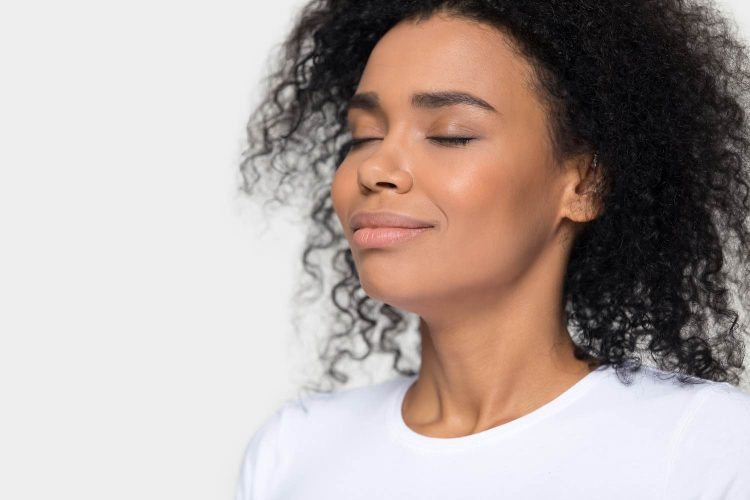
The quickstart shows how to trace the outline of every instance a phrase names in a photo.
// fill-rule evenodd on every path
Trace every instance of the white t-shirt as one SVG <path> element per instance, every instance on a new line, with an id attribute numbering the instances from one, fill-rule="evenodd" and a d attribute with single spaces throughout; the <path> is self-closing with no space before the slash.
<path id="1" fill-rule="evenodd" d="M 468 436 L 444 438 L 426 436 L 413 431 L 403 421 L 401 409 L 404 394 L 417 377 L 398 376 L 382 383 L 324 394 L 314 394 L 286 402 L 258 428 L 246 448 L 237 485 L 236 500 L 360 500 L 569 499 L 750 500 L 750 395 L 730 384 L 708 381 L 698 385 L 681 385 L 677 379 L 661 380 L 668 373 L 644 365 L 629 386 L 620 382 L 612 366 L 599 367 L 550 402 L 519 418 Z"/>

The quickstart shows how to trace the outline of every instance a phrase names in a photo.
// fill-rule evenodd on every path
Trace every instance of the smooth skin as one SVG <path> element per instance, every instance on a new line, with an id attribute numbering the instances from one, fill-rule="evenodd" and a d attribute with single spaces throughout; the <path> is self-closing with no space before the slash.
<path id="1" fill-rule="evenodd" d="M 562 283 L 575 232 L 600 212 L 590 193 L 598 171 L 591 169 L 591 153 L 555 164 L 548 135 L 547 118 L 542 102 L 531 86 L 531 66 L 513 50 L 505 33 L 488 25 L 440 13 L 423 22 L 403 21 L 386 33 L 370 54 L 356 93 L 376 93 L 379 106 L 351 106 L 348 116 L 352 138 L 372 138 L 352 149 L 337 170 L 332 183 L 332 202 L 352 251 L 363 290 L 372 298 L 420 316 L 421 364 L 418 377 L 405 396 L 401 414 L 407 426 L 419 434 L 434 437 L 460 437 L 480 432 L 524 416 L 556 398 L 592 371 L 584 362 L 575 359 L 562 301 Z M 354 245 L 348 218 L 357 210 L 386 210 L 404 213 L 436 224 L 415 238 L 392 247 L 361 249 Z M 458 91 L 471 94 L 492 106 L 495 111 L 463 103 L 433 107 L 413 106 L 410 97 L 416 92 Z M 434 137 L 473 137 L 466 144 L 441 142 Z"/>

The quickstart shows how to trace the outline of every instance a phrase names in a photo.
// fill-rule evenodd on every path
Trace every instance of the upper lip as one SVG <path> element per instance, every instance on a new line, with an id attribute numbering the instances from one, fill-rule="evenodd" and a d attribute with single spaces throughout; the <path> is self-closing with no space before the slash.
<path id="1" fill-rule="evenodd" d="M 388 227 L 415 228 L 434 227 L 432 223 L 403 214 L 393 212 L 383 211 L 373 212 L 359 211 L 354 213 L 350 220 L 350 225 L 353 232 L 362 227 Z"/>

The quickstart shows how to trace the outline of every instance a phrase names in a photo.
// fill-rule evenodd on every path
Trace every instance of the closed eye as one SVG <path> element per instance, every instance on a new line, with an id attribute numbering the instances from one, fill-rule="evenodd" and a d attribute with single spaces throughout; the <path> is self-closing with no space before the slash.
<path id="1" fill-rule="evenodd" d="M 444 144 L 455 146 L 463 146 L 467 145 L 470 141 L 476 139 L 472 137 L 429 137 L 428 139 L 439 143 Z"/>
<path id="2" fill-rule="evenodd" d="M 476 138 L 472 137 L 428 137 L 429 140 L 436 142 L 442 145 L 447 145 L 451 147 L 458 146 L 464 146 Z M 353 138 L 347 143 L 348 149 L 353 149 L 360 145 L 369 141 L 380 140 L 380 138 Z"/>

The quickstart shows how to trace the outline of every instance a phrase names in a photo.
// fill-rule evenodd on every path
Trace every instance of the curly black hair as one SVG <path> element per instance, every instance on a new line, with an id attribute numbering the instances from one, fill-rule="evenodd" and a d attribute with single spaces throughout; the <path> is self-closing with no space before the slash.
<path id="1" fill-rule="evenodd" d="M 336 366 L 345 357 L 360 362 L 374 352 L 393 356 L 392 368 L 400 374 L 415 375 L 416 369 L 399 363 L 409 351 L 398 343 L 414 334 L 416 317 L 364 295 L 350 250 L 332 206 L 330 187 L 333 175 L 350 148 L 345 108 L 355 90 L 371 50 L 387 31 L 403 20 L 425 20 L 438 11 L 491 25 L 510 35 L 534 69 L 537 90 L 545 104 L 555 157 L 559 160 L 584 151 L 597 151 L 607 188 L 599 196 L 605 210 L 576 236 L 564 281 L 563 298 L 575 344 L 575 357 L 599 365 L 614 365 L 622 382 L 640 368 L 645 353 L 659 369 L 676 374 L 682 383 L 701 383 L 694 378 L 739 384 L 745 356 L 745 327 L 737 311 L 748 310 L 746 279 L 748 275 L 748 153 L 750 142 L 746 113 L 750 82 L 747 48 L 737 35 L 737 28 L 714 4 L 677 0 L 366 0 L 313 0 L 305 5 L 273 59 L 277 64 L 266 76 L 263 98 L 247 124 L 248 146 L 240 160 L 241 191 L 250 195 L 264 187 L 271 201 L 285 206 L 298 199 L 312 219 L 302 259 L 305 274 L 319 285 L 308 303 L 330 290 L 332 327 L 318 356 L 331 380 L 345 383 L 349 377 Z M 333 276 L 331 285 L 315 256 L 327 256 Z M 295 297 L 299 301 L 310 287 L 303 287 Z"/>

